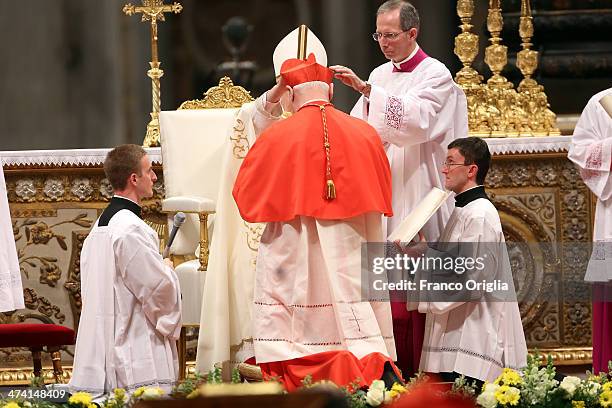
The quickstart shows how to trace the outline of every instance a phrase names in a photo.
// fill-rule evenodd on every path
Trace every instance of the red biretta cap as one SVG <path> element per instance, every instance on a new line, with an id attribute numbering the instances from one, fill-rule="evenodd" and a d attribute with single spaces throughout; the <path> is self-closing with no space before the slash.
<path id="1" fill-rule="evenodd" d="M 317 63 L 314 55 L 312 52 L 306 60 L 296 59 L 288 59 L 282 64 L 281 71 L 281 76 L 284 78 L 288 85 L 292 87 L 306 82 L 319 81 L 330 84 L 333 80 L 333 71 L 326 67 Z"/>

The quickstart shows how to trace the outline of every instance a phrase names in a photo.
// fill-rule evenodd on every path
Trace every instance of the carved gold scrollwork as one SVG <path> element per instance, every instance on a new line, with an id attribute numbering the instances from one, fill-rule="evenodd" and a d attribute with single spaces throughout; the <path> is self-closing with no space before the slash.
<path id="1" fill-rule="evenodd" d="M 247 137 L 245 125 L 241 119 L 237 119 L 236 124 L 233 129 L 233 133 L 230 138 L 232 143 L 232 151 L 235 158 L 240 159 L 244 159 L 250 148 L 250 144 Z"/>
<path id="2" fill-rule="evenodd" d="M 229 77 L 222 77 L 218 86 L 210 88 L 204 95 L 204 98 L 200 100 L 192 100 L 184 102 L 180 105 L 179 109 L 196 109 L 219 108 L 240 108 L 243 104 L 254 100 L 250 94 L 250 92 L 240 86 L 235 86 Z"/>

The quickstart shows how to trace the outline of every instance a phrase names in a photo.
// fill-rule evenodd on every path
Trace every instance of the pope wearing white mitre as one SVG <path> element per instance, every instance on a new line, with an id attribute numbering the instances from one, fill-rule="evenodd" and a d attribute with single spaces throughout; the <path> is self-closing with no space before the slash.
<path id="1" fill-rule="evenodd" d="M 2 168 L 0 165 L 0 312 L 10 311 L 24 308 L 24 302 L 20 270 L 15 243 L 8 203 L 7 192 Z"/>
<path id="2" fill-rule="evenodd" d="M 283 119 L 283 111 L 291 110 L 289 102 L 281 106 L 281 97 L 287 93 L 287 87 L 280 78 L 280 70 L 284 61 L 297 56 L 299 27 L 280 40 L 273 54 L 274 70 L 279 83 L 251 103 L 244 104 L 237 114 L 234 125 L 228 132 L 228 143 L 236 147 L 236 140 L 246 141 L 247 149 L 227 149 L 222 165 L 220 186 L 208 267 L 203 300 L 196 363 L 196 370 L 206 372 L 216 365 L 233 366 L 254 357 L 252 333 L 252 308 L 257 250 L 264 224 L 251 224 L 242 220 L 232 195 L 232 189 L 242 161 L 260 133 L 277 121 Z M 306 55 L 313 53 L 321 65 L 327 66 L 327 55 L 322 43 L 311 30 L 306 30 Z"/>

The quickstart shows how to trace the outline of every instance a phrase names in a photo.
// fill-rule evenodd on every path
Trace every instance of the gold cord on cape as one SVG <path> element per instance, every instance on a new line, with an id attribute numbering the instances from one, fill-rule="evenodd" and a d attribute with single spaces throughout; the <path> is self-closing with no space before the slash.
<path id="1" fill-rule="evenodd" d="M 310 103 L 303 106 L 315 106 L 319 108 L 321 112 L 323 124 L 324 140 L 324 146 L 326 157 L 326 190 L 324 196 L 326 200 L 332 200 L 336 198 L 336 190 L 334 182 L 332 178 L 331 169 L 330 147 L 326 116 L 326 106 L 332 104 L 328 102 L 321 105 L 316 103 Z"/>

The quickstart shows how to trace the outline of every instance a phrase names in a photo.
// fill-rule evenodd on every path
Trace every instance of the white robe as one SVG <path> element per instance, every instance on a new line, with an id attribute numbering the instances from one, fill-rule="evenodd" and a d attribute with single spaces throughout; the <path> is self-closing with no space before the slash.
<path id="1" fill-rule="evenodd" d="M 256 362 L 261 363 L 283 361 L 332 350 L 348 350 L 359 359 L 376 351 L 396 361 L 390 304 L 387 300 L 370 302 L 362 296 L 361 245 L 366 242 L 382 242 L 381 214 L 368 213 L 345 220 L 319 220 L 311 217 L 299 216 L 288 222 L 269 222 L 261 239 L 257 263 L 255 295 L 253 306 L 253 331 Z"/>
<path id="2" fill-rule="evenodd" d="M 567 157 L 577 165 L 584 182 L 597 198 L 593 238 L 594 248 L 586 273 L 585 280 L 595 282 L 606 282 L 612 280 L 612 178 L 611 174 L 612 156 L 612 119 L 599 102 L 601 98 L 612 94 L 612 87 L 595 95 L 590 99 L 581 116 L 575 128 L 571 146 Z"/>
<path id="3" fill-rule="evenodd" d="M 271 113 L 280 108 L 280 104 L 270 104 L 265 102 L 264 95 L 253 102 L 243 105 L 237 114 L 234 126 L 228 130 L 227 148 L 221 170 L 221 180 L 215 217 L 215 227 L 211 242 L 210 255 L 205 284 L 196 362 L 196 369 L 201 372 L 207 372 L 217 365 L 228 363 L 232 366 L 254 356 L 251 326 L 251 314 L 255 276 L 255 263 L 260 236 L 264 228 L 264 224 L 249 224 L 242 220 L 232 195 L 234 182 L 243 159 L 259 134 L 272 123 L 282 118 Z"/>
<path id="4" fill-rule="evenodd" d="M 24 308 L 24 301 L 20 270 L 14 237 L 8 202 L 7 192 L 2 168 L 0 165 L 0 312 L 5 312 Z"/>
<path id="5" fill-rule="evenodd" d="M 518 369 L 526 365 L 527 349 L 519 310 L 512 282 L 510 265 L 498 212 L 491 202 L 484 198 L 479 198 L 464 206 L 455 208 L 440 238 L 440 244 L 449 243 L 474 243 L 472 257 L 484 257 L 486 267 L 474 278 L 478 281 L 485 279 L 490 282 L 497 279 L 509 284 L 509 290 L 503 293 L 505 301 L 500 300 L 501 291 L 492 296 L 486 293 L 471 291 L 469 295 L 476 295 L 480 299 L 472 301 L 443 301 L 419 302 L 418 311 L 426 314 L 425 334 L 420 364 L 420 370 L 427 372 L 455 372 L 485 381 L 492 381 L 507 367 Z M 433 256 L 435 251 L 431 250 L 427 256 Z M 489 251 L 492 247 L 496 250 L 493 254 Z"/>
<path id="6" fill-rule="evenodd" d="M 441 168 L 446 156 L 447 145 L 455 139 L 468 136 L 467 107 L 466 97 L 461 89 L 455 84 L 449 71 L 443 64 L 430 56 L 424 60 L 411 72 L 393 72 L 393 64 L 388 62 L 374 69 L 367 80 L 372 85 L 369 99 L 361 96 L 350 115 L 364 119 L 377 130 L 385 146 L 391 167 L 393 199 L 392 203 L 394 216 L 386 220 L 385 232 L 387 237 L 434 186 L 444 190 L 444 184 Z M 452 200 L 447 200 L 427 224 L 424 229 L 425 236 L 430 241 L 437 240 L 453 208 Z"/>
<path id="7" fill-rule="evenodd" d="M 174 270 L 164 263 L 160 254 L 157 233 L 131 211 L 123 208 L 111 218 L 108 226 L 94 226 L 84 243 L 81 256 L 81 292 L 83 305 L 80 320 L 75 351 L 73 375 L 69 385 L 71 392 L 84 391 L 97 395 L 109 393 L 118 387 L 132 391 L 139 386 L 157 386 L 169 392 L 178 377 L 178 364 L 176 344 L 181 328 L 181 308 L 179 282 Z"/>

